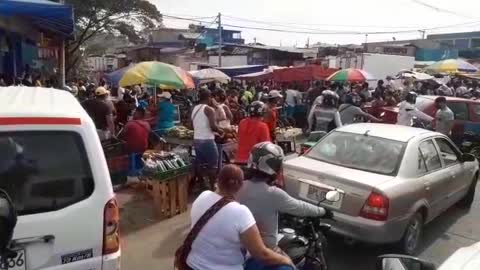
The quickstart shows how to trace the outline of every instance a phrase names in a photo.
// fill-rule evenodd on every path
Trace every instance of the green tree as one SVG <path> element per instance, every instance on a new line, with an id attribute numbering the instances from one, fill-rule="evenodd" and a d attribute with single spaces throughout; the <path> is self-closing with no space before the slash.
<path id="1" fill-rule="evenodd" d="M 138 44 L 143 41 L 142 32 L 146 30 L 155 28 L 161 26 L 162 20 L 162 16 L 155 5 L 146 0 L 66 0 L 66 3 L 72 5 L 74 9 L 75 22 L 76 28 L 75 39 L 67 44 L 66 53 L 66 73 L 68 74 L 82 58 L 82 53 L 80 49 L 86 42 L 97 34 L 102 33 L 111 33 L 124 35 L 128 37 L 130 42 Z"/>

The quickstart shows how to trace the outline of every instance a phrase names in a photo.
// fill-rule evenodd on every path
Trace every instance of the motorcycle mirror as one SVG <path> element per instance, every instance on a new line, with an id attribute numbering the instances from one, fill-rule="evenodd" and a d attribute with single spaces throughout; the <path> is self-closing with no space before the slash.
<path id="1" fill-rule="evenodd" d="M 4 190 L 0 189 L 0 255 L 6 252 L 10 243 L 12 239 L 14 229 L 17 222 L 17 216 L 15 208 L 9 196 Z"/>
<path id="2" fill-rule="evenodd" d="M 325 199 L 328 201 L 332 202 L 336 202 L 340 200 L 340 193 L 338 191 L 334 190 L 335 191 L 330 191 L 325 195 Z"/>
<path id="3" fill-rule="evenodd" d="M 392 254 L 388 255 L 382 255 L 377 258 L 376 270 L 436 270 L 435 265 L 429 262 L 411 256 Z"/>
<path id="4" fill-rule="evenodd" d="M 380 115 L 380 117 L 384 117 L 385 116 L 385 112 L 382 112 Z"/>

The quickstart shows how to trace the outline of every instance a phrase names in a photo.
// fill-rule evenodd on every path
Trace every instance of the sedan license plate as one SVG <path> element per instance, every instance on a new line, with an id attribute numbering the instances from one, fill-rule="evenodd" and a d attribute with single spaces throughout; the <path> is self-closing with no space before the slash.
<path id="1" fill-rule="evenodd" d="M 327 194 L 328 190 L 322 189 L 318 187 L 311 185 L 309 185 L 307 195 L 307 199 L 317 202 L 323 201 L 323 203 L 330 204 L 332 203 L 330 202 L 325 200 L 326 192 Z"/>
<path id="2" fill-rule="evenodd" d="M 9 258 L 5 261 L 0 256 L 0 270 L 4 270 L 8 269 L 9 270 L 26 270 L 26 263 L 25 250 L 21 249 L 23 250 L 19 250 L 15 251 L 18 252 L 14 258 Z"/>

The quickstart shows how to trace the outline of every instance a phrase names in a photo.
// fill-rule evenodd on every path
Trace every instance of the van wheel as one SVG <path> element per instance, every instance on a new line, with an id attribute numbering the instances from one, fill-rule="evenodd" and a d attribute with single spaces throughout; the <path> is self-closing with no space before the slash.
<path id="1" fill-rule="evenodd" d="M 457 206 L 467 209 L 470 208 L 473 203 L 475 195 L 476 185 L 477 185 L 478 177 L 479 176 L 475 175 L 473 180 L 466 195 L 457 203 Z"/>
<path id="2" fill-rule="evenodd" d="M 409 255 L 414 255 L 417 250 L 422 239 L 423 233 L 423 228 L 424 222 L 423 217 L 421 213 L 417 212 L 411 219 L 406 228 L 404 235 L 400 241 L 396 244 L 396 248 L 398 252 Z"/>

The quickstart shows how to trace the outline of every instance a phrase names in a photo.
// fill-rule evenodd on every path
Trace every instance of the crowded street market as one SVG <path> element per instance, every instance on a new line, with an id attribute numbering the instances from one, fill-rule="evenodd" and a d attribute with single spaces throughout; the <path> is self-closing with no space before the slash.
<path id="1" fill-rule="evenodd" d="M 480 202 L 476 193 L 480 168 L 480 32 L 445 32 L 464 24 L 418 28 L 353 26 L 373 30 L 354 32 L 329 30 L 324 32 L 294 24 L 249 19 L 219 14 L 213 17 L 180 15 L 175 13 L 178 3 L 164 9 L 162 1 L 96 0 L 2 0 L 0 10 L 0 270 L 73 269 L 284 270 L 435 270 L 480 270 Z M 278 35 L 317 35 L 319 42 L 300 46 L 272 46 L 268 36 L 256 32 Z M 443 16 L 459 16 L 451 6 L 441 8 L 422 0 L 409 3 Z M 351 35 L 353 41 L 345 45 L 324 42 Z M 283 11 L 296 4 L 278 1 Z M 407 36 L 405 40 L 391 39 L 390 34 Z M 234 14 L 232 8 L 221 4 L 219 8 Z M 203 1 L 212 11 L 213 1 Z M 359 46 L 358 35 L 366 38 Z M 372 10 L 382 10 L 377 2 Z"/>

